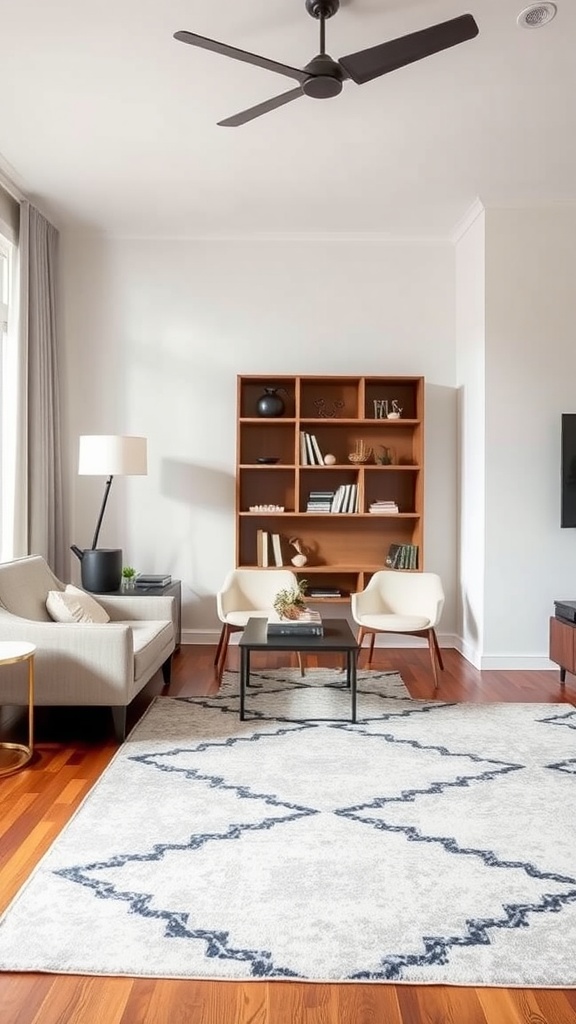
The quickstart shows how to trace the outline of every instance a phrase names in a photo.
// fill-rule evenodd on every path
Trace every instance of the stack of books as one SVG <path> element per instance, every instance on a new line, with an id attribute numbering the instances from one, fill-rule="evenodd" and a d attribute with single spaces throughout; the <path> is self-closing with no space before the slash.
<path id="1" fill-rule="evenodd" d="M 330 513 L 334 495 L 334 491 L 310 491 L 306 509 L 307 512 L 325 512 Z"/>
<path id="2" fill-rule="evenodd" d="M 136 586 L 143 589 L 162 588 L 166 586 L 172 582 L 171 574 L 162 574 L 158 575 L 152 574 L 138 574 L 136 581 Z"/>
<path id="3" fill-rule="evenodd" d="M 369 505 L 369 513 L 374 514 L 398 514 L 399 508 L 396 502 L 391 500 L 376 500 Z"/>
<path id="4" fill-rule="evenodd" d="M 317 585 L 319 586 L 313 586 L 308 588 L 306 593 L 309 598 L 338 598 L 342 596 L 342 592 L 340 588 L 336 587 Z"/>
<path id="5" fill-rule="evenodd" d="M 301 614 L 300 618 L 296 619 L 283 619 L 275 615 L 270 616 L 267 621 L 267 636 L 323 636 L 323 626 L 320 614 L 316 611 L 308 610 Z"/>
<path id="6" fill-rule="evenodd" d="M 413 544 L 405 543 L 403 544 L 391 544 L 385 562 L 388 567 L 396 569 L 418 569 L 418 546 Z"/>

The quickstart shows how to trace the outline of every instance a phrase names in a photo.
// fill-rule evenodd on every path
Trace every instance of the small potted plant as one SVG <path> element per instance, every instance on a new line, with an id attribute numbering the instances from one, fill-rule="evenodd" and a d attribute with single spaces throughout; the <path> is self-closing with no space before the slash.
<path id="1" fill-rule="evenodd" d="M 307 580 L 299 580 L 291 587 L 280 590 L 275 597 L 273 604 L 274 609 L 280 618 L 293 620 L 299 618 L 301 614 L 306 608 L 305 593 L 307 585 Z"/>
<path id="2" fill-rule="evenodd" d="M 134 590 L 135 588 L 136 574 L 137 576 L 136 570 L 130 566 L 126 566 L 122 568 L 122 590 Z"/>

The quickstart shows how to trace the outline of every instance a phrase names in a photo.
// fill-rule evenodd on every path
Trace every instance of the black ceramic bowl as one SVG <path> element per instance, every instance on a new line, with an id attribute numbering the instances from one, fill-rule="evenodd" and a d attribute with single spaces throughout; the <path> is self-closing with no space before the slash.
<path id="1" fill-rule="evenodd" d="M 279 457 L 273 456 L 269 456 L 267 457 L 258 457 L 256 460 L 257 463 L 262 464 L 275 464 L 280 461 Z"/>

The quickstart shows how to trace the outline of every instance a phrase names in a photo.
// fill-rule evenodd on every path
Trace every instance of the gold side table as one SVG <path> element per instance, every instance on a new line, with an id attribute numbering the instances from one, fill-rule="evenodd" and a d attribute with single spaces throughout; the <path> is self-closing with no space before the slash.
<path id="1" fill-rule="evenodd" d="M 8 742 L 0 742 L 0 777 L 16 772 L 27 764 L 31 760 L 33 753 L 34 679 L 34 657 L 36 650 L 36 645 L 27 642 L 11 641 L 0 641 L 0 667 L 21 662 L 28 662 L 28 745 Z"/>

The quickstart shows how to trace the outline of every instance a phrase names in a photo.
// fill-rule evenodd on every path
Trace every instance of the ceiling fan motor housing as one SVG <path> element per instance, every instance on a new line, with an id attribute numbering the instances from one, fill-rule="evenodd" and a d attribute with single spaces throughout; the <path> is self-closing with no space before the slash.
<path id="1" fill-rule="evenodd" d="M 329 98 L 338 95 L 342 89 L 343 71 L 339 64 L 326 54 L 319 54 L 308 63 L 303 70 L 311 75 L 302 84 L 301 88 L 305 95 L 314 98 Z"/>

